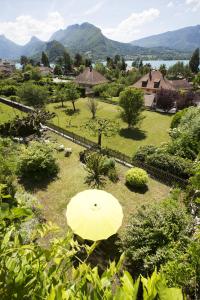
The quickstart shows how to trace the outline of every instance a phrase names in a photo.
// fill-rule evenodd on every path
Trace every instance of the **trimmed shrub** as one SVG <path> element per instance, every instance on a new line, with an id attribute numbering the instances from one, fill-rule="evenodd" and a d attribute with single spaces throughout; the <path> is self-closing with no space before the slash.
<path id="1" fill-rule="evenodd" d="M 104 170 L 105 174 L 108 174 L 109 170 L 115 169 L 115 160 L 112 158 L 107 158 L 104 163 Z"/>
<path id="2" fill-rule="evenodd" d="M 45 144 L 44 144 L 37 142 L 32 142 L 29 147 L 23 149 L 18 166 L 18 174 L 21 178 L 35 181 L 36 182 L 42 181 L 47 178 L 51 178 L 56 176 L 59 170 L 59 167 L 53 155 L 52 146 Z"/>
<path id="3" fill-rule="evenodd" d="M 182 178 L 187 180 L 190 176 L 192 172 L 193 164 L 191 161 L 177 156 L 171 155 L 167 153 L 155 153 L 153 154 L 148 156 L 146 160 L 147 164 L 148 164 L 155 167 L 165 171 Z"/>
<path id="4" fill-rule="evenodd" d="M 157 149 L 158 148 L 152 145 L 145 145 L 147 146 L 142 146 L 138 148 L 138 149 L 134 155 L 133 157 L 133 161 L 138 161 L 145 162 L 147 157 L 152 154 L 156 152 Z"/>
<path id="5" fill-rule="evenodd" d="M 126 174 L 126 183 L 132 187 L 143 187 L 147 184 L 148 180 L 148 175 L 146 171 L 142 169 L 138 168 L 133 168 L 129 170 L 128 170 Z"/>

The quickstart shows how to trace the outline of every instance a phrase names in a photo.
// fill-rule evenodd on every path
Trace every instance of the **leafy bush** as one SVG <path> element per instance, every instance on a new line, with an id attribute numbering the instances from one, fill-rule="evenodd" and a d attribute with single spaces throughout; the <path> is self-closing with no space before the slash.
<path id="1" fill-rule="evenodd" d="M 145 162 L 147 157 L 152 154 L 156 152 L 157 149 L 158 148 L 152 145 L 145 145 L 147 146 L 142 146 L 138 148 L 138 149 L 134 155 L 133 157 L 133 161 L 138 161 Z"/>
<path id="2" fill-rule="evenodd" d="M 163 264 L 170 260 L 174 252 L 187 247 L 192 230 L 192 218 L 187 214 L 187 210 L 179 201 L 179 194 L 177 193 L 171 198 L 158 203 L 151 203 L 150 205 L 142 206 L 135 215 L 131 217 L 125 233 L 122 239 L 122 251 L 124 251 L 127 259 L 127 263 L 134 272 L 145 274 L 147 274 L 153 270 L 157 266 L 158 269 Z"/>
<path id="3" fill-rule="evenodd" d="M 20 102 L 20 98 L 17 96 L 12 95 L 12 96 L 9 97 L 9 98 L 11 101 Z"/>
<path id="4" fill-rule="evenodd" d="M 6 86 L 2 86 L 0 89 L 0 94 L 5 96 L 9 96 L 7 97 L 14 95 L 16 95 L 17 91 L 17 87 L 12 85 L 4 85 Z"/>
<path id="5" fill-rule="evenodd" d="M 47 178 L 51 178 L 56 176 L 59 170 L 59 168 L 55 158 L 54 159 L 52 148 L 50 145 L 44 144 L 37 142 L 32 142 L 29 147 L 24 148 L 23 147 L 22 152 L 18 166 L 18 173 L 21 178 L 31 180 L 36 182 L 43 181 Z"/>
<path id="6" fill-rule="evenodd" d="M 168 172 L 182 178 L 187 179 L 190 177 L 192 171 L 193 163 L 190 161 L 180 157 L 168 154 L 169 153 L 155 153 L 153 154 L 148 156 L 146 162 L 150 165 L 160 169 Z"/>
<path id="7" fill-rule="evenodd" d="M 188 109 L 186 109 L 188 108 L 184 109 L 178 112 L 174 115 L 172 120 L 171 123 L 171 129 L 177 128 L 180 123 L 180 122 L 182 118 L 187 112 Z"/>
<path id="8" fill-rule="evenodd" d="M 104 170 L 105 174 L 108 174 L 109 170 L 116 168 L 115 167 L 115 160 L 112 158 L 107 158 L 106 160 L 105 158 L 104 166 Z"/>
<path id="9" fill-rule="evenodd" d="M 48 99 L 49 95 L 49 93 L 46 87 L 44 87 L 36 85 L 30 83 L 26 83 L 21 86 L 18 91 L 17 96 L 20 97 L 25 104 L 35 107 L 40 107 L 44 106 Z"/>
<path id="10" fill-rule="evenodd" d="M 129 170 L 128 170 L 126 174 L 126 183 L 131 186 L 134 187 L 142 187 L 146 185 L 148 181 L 148 176 L 147 172 L 142 169 L 138 168 L 133 168 Z"/>
<path id="11" fill-rule="evenodd" d="M 111 168 L 108 172 L 108 178 L 114 183 L 116 183 L 119 179 L 119 177 L 117 173 L 116 168 Z"/>

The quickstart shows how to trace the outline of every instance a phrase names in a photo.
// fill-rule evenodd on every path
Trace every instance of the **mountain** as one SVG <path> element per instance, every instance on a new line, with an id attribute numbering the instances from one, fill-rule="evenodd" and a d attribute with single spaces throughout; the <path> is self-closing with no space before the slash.
<path id="1" fill-rule="evenodd" d="M 32 37 L 30 41 L 26 44 L 23 46 L 22 47 L 21 51 L 21 55 L 30 56 L 32 56 L 39 52 L 43 51 L 45 49 L 46 45 L 47 44 L 36 37 Z"/>
<path id="2" fill-rule="evenodd" d="M 95 58 L 104 58 L 104 59 L 108 56 L 113 56 L 119 54 L 125 56 L 131 56 L 135 55 L 148 54 L 150 51 L 141 47 L 135 46 L 130 45 L 132 44 L 126 43 L 122 43 L 111 40 L 105 37 L 102 33 L 100 29 L 89 23 L 84 23 L 80 25 L 77 24 L 70 26 L 63 30 L 58 31 L 53 34 L 50 40 L 55 40 L 61 43 L 68 48 L 70 52 L 74 53 L 79 52 L 83 54 L 87 54 Z"/>
<path id="3" fill-rule="evenodd" d="M 184 51 L 192 51 L 197 48 L 200 47 L 200 25 L 195 25 L 197 26 L 186 27 L 178 30 L 166 32 L 161 34 L 155 35 L 137 40 L 132 42 L 131 44 L 137 46 L 150 48 L 155 47 L 169 47 L 173 49 Z"/>
<path id="4" fill-rule="evenodd" d="M 154 59 L 188 59 L 195 47 L 200 46 L 200 25 L 186 28 L 176 31 L 154 36 L 130 43 L 122 43 L 109 39 L 103 35 L 100 29 L 89 23 L 84 23 L 80 25 L 76 24 L 68 27 L 64 30 L 60 30 L 54 33 L 48 42 L 42 41 L 35 37 L 32 37 L 30 41 L 24 46 L 20 46 L 9 40 L 4 35 L 0 35 L 0 58 L 7 59 L 19 59 L 21 55 L 25 55 L 34 59 L 40 60 L 42 51 L 45 51 L 49 57 L 50 62 L 54 62 L 60 56 L 62 56 L 64 51 L 66 50 L 72 55 L 79 52 L 80 53 L 88 56 L 94 60 L 98 59 L 105 60 L 108 55 L 112 57 L 117 54 L 123 56 L 127 59 L 134 59 L 139 56 L 143 59 L 149 60 Z"/>
<path id="5" fill-rule="evenodd" d="M 15 43 L 6 38 L 4 35 L 0 35 L 0 58 L 9 59 L 13 59 L 20 56 L 21 50 L 22 50 L 22 46 L 18 45 Z"/>

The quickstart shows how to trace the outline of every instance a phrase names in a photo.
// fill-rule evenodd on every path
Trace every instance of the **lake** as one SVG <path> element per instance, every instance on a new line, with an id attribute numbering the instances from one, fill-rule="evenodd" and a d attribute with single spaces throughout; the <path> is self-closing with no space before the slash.
<path id="1" fill-rule="evenodd" d="M 183 62 L 185 65 L 189 63 L 189 60 L 147 60 L 149 61 L 145 60 L 144 59 L 143 64 L 151 64 L 152 68 L 155 69 L 159 69 L 160 65 L 165 64 L 167 68 L 168 68 L 177 63 L 178 62 Z M 134 61 L 126 61 L 127 66 L 130 67 L 132 66 L 132 62 Z M 101 62 L 105 65 L 106 65 L 106 62 L 105 61 Z"/>
<path id="2" fill-rule="evenodd" d="M 145 61 L 144 59 L 143 64 L 151 64 L 152 68 L 157 69 L 159 69 L 160 65 L 165 64 L 167 68 L 168 68 L 177 63 L 178 62 L 183 62 L 185 65 L 189 63 L 189 60 L 153 60 Z M 134 61 L 126 61 L 127 65 L 130 67 L 132 66 L 132 62 Z"/>

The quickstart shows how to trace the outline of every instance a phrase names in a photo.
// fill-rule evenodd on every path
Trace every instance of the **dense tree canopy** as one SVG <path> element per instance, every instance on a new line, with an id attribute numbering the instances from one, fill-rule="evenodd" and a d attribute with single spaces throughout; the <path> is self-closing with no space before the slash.
<path id="1" fill-rule="evenodd" d="M 136 126 L 142 119 L 141 113 L 144 109 L 144 96 L 142 91 L 138 89 L 128 88 L 125 91 L 121 92 L 119 102 L 119 104 L 123 110 L 121 114 L 123 120 L 127 123 L 129 128 L 132 126 Z"/>

